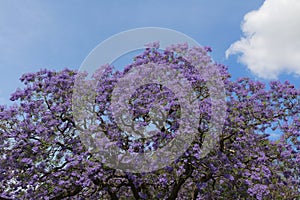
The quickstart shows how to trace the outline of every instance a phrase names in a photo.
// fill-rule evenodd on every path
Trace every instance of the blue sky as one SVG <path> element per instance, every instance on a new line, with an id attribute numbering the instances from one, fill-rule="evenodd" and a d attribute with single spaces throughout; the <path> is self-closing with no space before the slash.
<path id="1" fill-rule="evenodd" d="M 297 61 L 300 54 L 299 46 L 300 36 L 297 30 L 300 26 L 296 11 L 299 7 L 299 0 L 253 0 L 249 1 L 233 0 L 192 0 L 184 1 L 174 0 L 170 1 L 148 0 L 133 0 L 127 1 L 105 0 L 93 0 L 85 1 L 81 0 L 49 1 L 26 0 L 22 1 L 10 0 L 0 0 L 0 7 L 0 104 L 9 104 L 10 94 L 18 87 L 22 86 L 18 78 L 24 73 L 37 71 L 41 68 L 60 70 L 64 68 L 78 69 L 85 58 L 94 47 L 104 40 L 113 35 L 128 29 L 153 26 L 173 29 L 181 32 L 193 38 L 202 45 L 212 47 L 213 51 L 211 55 L 215 61 L 227 65 L 234 79 L 241 76 L 248 76 L 254 79 L 266 81 L 270 78 L 290 81 L 299 87 L 300 62 Z M 285 6 L 277 2 L 290 2 Z M 231 56 L 225 57 L 226 50 Z M 275 37 L 270 39 L 269 35 Z"/>

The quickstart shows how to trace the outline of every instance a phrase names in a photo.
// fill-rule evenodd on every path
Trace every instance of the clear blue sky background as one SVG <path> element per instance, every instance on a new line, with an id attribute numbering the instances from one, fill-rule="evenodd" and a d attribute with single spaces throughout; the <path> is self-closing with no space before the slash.
<path id="1" fill-rule="evenodd" d="M 173 29 L 184 33 L 193 38 L 202 45 L 211 46 L 213 50 L 211 55 L 215 61 L 227 65 L 234 79 L 241 76 L 247 76 L 265 81 L 254 74 L 246 64 L 238 62 L 238 56 L 234 55 L 226 59 L 225 54 L 226 50 L 243 36 L 241 25 L 244 17 L 248 12 L 259 9 L 263 4 L 264 0 L 189 0 L 185 1 L 173 0 L 130 0 L 126 1 L 108 0 L 91 0 L 87 1 L 79 0 L 50 1 L 26 0 L 0 0 L 0 9 L 0 104 L 9 104 L 10 94 L 18 87 L 22 86 L 18 78 L 24 73 L 37 71 L 41 68 L 60 70 L 64 68 L 78 69 L 84 59 L 92 49 L 102 41 L 114 34 L 133 28 L 153 26 Z M 287 79 L 299 87 L 299 76 L 284 73 L 277 77 L 281 80 Z"/>

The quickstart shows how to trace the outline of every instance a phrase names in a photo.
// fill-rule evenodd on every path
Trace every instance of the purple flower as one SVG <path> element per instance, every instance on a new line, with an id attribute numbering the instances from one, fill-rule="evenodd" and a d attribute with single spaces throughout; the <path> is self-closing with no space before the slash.
<path id="1" fill-rule="evenodd" d="M 17 102 L 12 106 L 0 106 L 0 195 L 9 199 L 59 199 L 63 198 L 78 199 L 131 199 L 135 198 L 148 199 L 190 199 L 193 195 L 198 194 L 194 199 L 218 199 L 222 198 L 235 199 L 283 199 L 292 199 L 300 195 L 299 169 L 300 129 L 299 110 L 300 91 L 288 82 L 272 81 L 268 86 L 258 81 L 254 81 L 249 78 L 240 78 L 235 81 L 231 79 L 226 66 L 214 62 L 209 55 L 210 47 L 190 47 L 186 44 L 175 44 L 164 50 L 159 50 L 159 42 L 154 42 L 142 53 L 135 57 L 135 61 L 127 66 L 123 71 L 115 72 L 114 68 L 107 64 L 104 71 L 98 70 L 92 75 L 67 69 L 55 72 L 44 69 L 36 73 L 26 73 L 20 78 L 25 86 L 16 90 L 10 99 Z M 155 171 L 142 173 L 133 173 L 114 168 L 106 162 L 110 160 L 126 165 L 132 163 L 130 159 L 120 162 L 124 156 L 113 156 L 101 151 L 99 147 L 108 148 L 118 147 L 114 151 L 127 152 L 128 154 L 149 155 L 149 165 L 157 165 L 150 162 L 154 155 L 152 151 L 162 149 L 178 136 L 178 130 L 186 120 L 182 118 L 182 102 L 177 99 L 178 92 L 156 83 L 144 85 L 139 88 L 129 85 L 134 91 L 129 98 L 127 107 L 132 123 L 126 124 L 135 128 L 137 132 L 145 126 L 154 123 L 150 111 L 157 107 L 162 109 L 159 116 L 161 121 L 156 120 L 158 127 L 149 138 L 135 138 L 120 127 L 112 110 L 112 94 L 118 82 L 134 69 L 148 63 L 169 66 L 189 82 L 199 102 L 200 118 L 192 145 L 186 144 L 187 150 L 170 164 Z M 221 134 L 207 156 L 202 156 L 204 140 L 210 132 L 214 102 L 211 95 L 215 88 L 208 89 L 208 80 L 212 81 L 210 73 L 199 73 L 195 65 L 200 65 L 206 72 L 215 67 L 222 78 L 226 92 L 227 116 L 221 130 Z M 84 83 L 79 97 L 84 98 L 87 88 L 94 88 L 97 94 L 90 104 L 81 105 L 92 115 L 81 113 L 77 115 L 84 118 L 83 123 L 74 116 L 77 109 L 73 109 L 75 80 L 80 80 Z M 104 143 L 95 139 L 99 130 L 103 130 L 108 139 Z M 281 135 L 280 140 L 270 141 L 268 134 L 276 133 Z M 83 137 L 86 130 L 88 126 L 91 132 Z M 96 83 L 86 79 L 90 76 Z M 166 152 L 173 158 L 173 152 Z M 103 159 L 97 159 L 97 155 L 103 156 Z M 139 164 L 137 158 L 133 164 Z M 117 108 L 123 105 L 116 103 Z"/>

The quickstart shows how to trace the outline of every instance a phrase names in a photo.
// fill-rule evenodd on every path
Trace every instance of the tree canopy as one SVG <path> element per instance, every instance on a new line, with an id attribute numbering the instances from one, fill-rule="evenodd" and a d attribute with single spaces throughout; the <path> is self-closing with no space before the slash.
<path id="1" fill-rule="evenodd" d="M 175 133 L 179 125 L 178 120 L 181 114 L 181 108 L 175 92 L 163 86 L 153 83 L 137 88 L 135 93 L 130 96 L 129 108 L 132 119 L 143 126 L 147 126 L 151 121 L 149 113 L 154 104 L 162 105 L 167 114 L 163 126 L 153 134 L 150 139 L 131 137 L 119 128 L 110 111 L 112 93 L 118 81 L 133 69 L 145 64 L 167 64 L 181 73 L 190 82 L 199 103 L 200 119 L 194 140 L 185 152 L 172 163 L 160 169 L 150 172 L 134 173 L 113 168 L 97 158 L 84 144 L 80 135 L 81 128 L 75 121 L 72 106 L 72 98 L 75 80 L 80 76 L 84 76 L 81 72 L 65 69 L 61 71 L 41 70 L 35 73 L 24 74 L 20 79 L 24 84 L 24 88 L 15 90 L 10 99 L 17 102 L 11 106 L 0 105 L 0 199 L 169 199 L 300 199 L 300 91 L 288 82 L 271 81 L 268 85 L 244 77 L 233 81 L 225 66 L 214 62 L 209 55 L 210 47 L 195 47 L 189 48 L 185 45 L 175 45 L 163 51 L 156 45 L 147 48 L 143 53 L 135 57 L 133 62 L 122 71 L 114 70 L 113 66 L 107 65 L 105 73 L 100 77 L 96 74 L 92 77 L 97 81 L 97 94 L 93 111 L 97 118 L 98 125 L 115 144 L 125 151 L 140 153 L 154 151 L 162 147 L 176 137 Z M 194 59 L 205 69 L 214 66 L 221 75 L 226 95 L 226 118 L 217 145 L 205 156 L 201 157 L 201 149 L 204 140 L 207 136 L 211 117 L 210 94 L 205 82 L 188 58 Z M 274 134 L 281 135 L 275 141 Z"/>

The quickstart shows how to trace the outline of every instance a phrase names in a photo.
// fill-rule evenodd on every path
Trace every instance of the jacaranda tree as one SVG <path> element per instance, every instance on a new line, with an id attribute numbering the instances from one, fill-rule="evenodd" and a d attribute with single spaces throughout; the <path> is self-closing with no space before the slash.
<path id="1" fill-rule="evenodd" d="M 146 48 L 143 54 L 136 56 L 133 62 L 122 71 L 113 70 L 112 66 L 107 65 L 104 74 L 98 78 L 96 73 L 93 78 L 98 81 L 94 107 L 90 111 L 94 112 L 99 126 L 113 143 L 125 151 L 140 153 L 153 151 L 165 145 L 175 137 L 181 112 L 181 106 L 176 97 L 176 93 L 168 88 L 154 83 L 139 87 L 131 96 L 128 104 L 132 119 L 144 126 L 151 124 L 150 111 L 154 104 L 162 105 L 168 115 L 164 117 L 164 123 L 150 138 L 134 137 L 124 133 L 115 121 L 110 109 L 112 93 L 119 79 L 126 75 L 130 70 L 146 64 L 168 65 L 177 70 L 190 82 L 199 103 L 200 119 L 194 140 L 185 152 L 169 165 L 151 172 L 134 173 L 112 168 L 95 156 L 88 146 L 83 144 L 80 134 L 83 126 L 76 124 L 72 107 L 72 97 L 75 79 L 86 74 L 66 69 L 58 72 L 46 70 L 25 74 L 20 79 L 25 85 L 22 89 L 18 89 L 11 96 L 11 101 L 17 101 L 13 106 L 0 106 L 0 199 L 151 199 L 278 199 L 300 199 L 300 91 L 288 82 L 271 81 L 268 85 L 244 77 L 232 82 L 226 67 L 212 61 L 208 54 L 212 50 L 208 47 L 197 47 L 189 48 L 185 45 L 175 45 L 165 50 L 158 50 L 158 44 Z M 205 82 L 188 58 L 196 60 L 205 69 L 213 66 L 218 69 L 225 87 L 226 97 L 226 118 L 218 142 L 206 156 L 201 156 L 201 148 L 208 133 L 210 118 L 210 94 Z M 280 134 L 278 138 L 273 137 Z"/>

